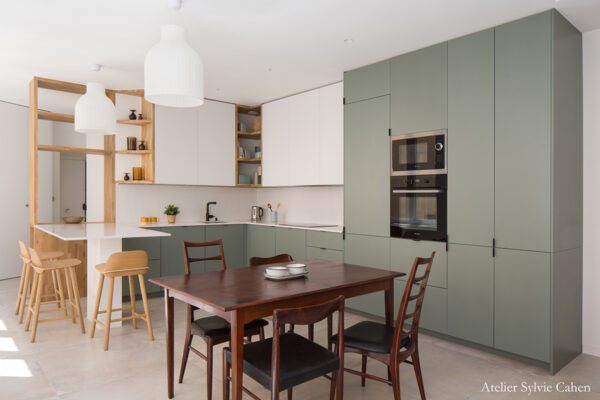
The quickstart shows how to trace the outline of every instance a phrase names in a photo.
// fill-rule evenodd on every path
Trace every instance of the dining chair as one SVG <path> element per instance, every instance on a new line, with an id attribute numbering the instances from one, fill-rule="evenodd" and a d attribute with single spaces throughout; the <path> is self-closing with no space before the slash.
<path id="1" fill-rule="evenodd" d="M 29 330 L 31 320 L 33 319 L 33 323 L 30 342 L 35 342 L 38 324 L 44 322 L 48 322 L 66 319 L 71 319 L 73 323 L 79 318 L 81 332 L 85 334 L 85 328 L 82 315 L 78 286 L 75 267 L 81 264 L 80 260 L 72 258 L 66 259 L 42 261 L 35 249 L 31 248 L 29 250 L 31 258 L 31 266 L 33 274 L 33 281 L 27 315 L 25 326 L 25 331 Z M 45 279 L 57 280 L 59 294 L 63 307 L 57 306 L 57 308 L 41 310 L 41 305 L 54 302 L 44 302 L 41 300 L 43 295 Z M 69 297 L 69 305 L 65 306 L 64 297 L 60 274 L 63 270 Z M 57 317 L 42 319 L 38 318 L 41 313 L 53 312 L 62 311 L 64 315 Z"/>
<path id="2" fill-rule="evenodd" d="M 344 335 L 345 352 L 361 354 L 362 358 L 362 368 L 361 372 L 346 368 L 346 372 L 361 376 L 361 386 L 365 386 L 365 378 L 367 378 L 392 385 L 394 400 L 400 400 L 399 371 L 399 365 L 403 362 L 413 365 L 420 393 L 421 399 L 426 400 L 421 370 L 418 347 L 418 334 L 421 311 L 431 267 L 435 256 L 434 251 L 429 258 L 416 258 L 413 264 L 400 305 L 394 327 L 381 323 L 370 321 L 363 321 L 345 330 Z M 372 358 L 383 363 L 388 366 L 388 380 L 366 373 L 367 358 Z M 425 266 L 423 274 L 417 277 L 417 273 L 421 266 Z M 418 288 L 417 292 L 413 294 L 413 288 Z M 330 341 L 335 342 L 335 334 Z M 409 306 L 413 308 L 409 313 Z M 403 330 L 406 325 L 407 330 Z"/>
<path id="3" fill-rule="evenodd" d="M 145 284 L 144 279 L 144 275 L 149 271 L 147 252 L 139 250 L 135 251 L 118 252 L 110 255 L 106 263 L 102 264 L 96 265 L 96 269 L 100 274 L 90 333 L 90 338 L 94 337 L 96 323 L 105 329 L 104 338 L 104 351 L 108 350 L 111 323 L 119 321 L 132 320 L 133 328 L 137 330 L 137 319 L 141 319 L 146 322 L 149 339 L 154 340 Z M 128 277 L 130 292 L 131 304 L 129 308 L 124 307 L 113 309 L 112 305 L 114 285 L 114 280 L 118 277 Z M 135 306 L 134 276 L 138 277 L 144 308 L 144 314 L 137 313 Z M 108 278 L 107 302 L 107 306 L 106 310 L 99 310 L 101 296 L 105 277 Z M 112 312 L 130 310 L 131 315 L 116 319 L 112 319 Z M 98 314 L 106 313 L 106 319 L 105 323 L 98 320 Z"/>
<path id="4" fill-rule="evenodd" d="M 179 379 L 179 383 L 182 383 L 190 350 L 207 362 L 207 399 L 212 400 L 213 346 L 230 341 L 231 331 L 231 326 L 226 320 L 218 316 L 212 316 L 195 319 L 193 312 L 199 308 L 187 304 L 187 320 L 186 333 Z M 191 274 L 191 264 L 197 262 L 215 260 L 221 261 L 221 270 L 225 272 L 226 268 L 222 239 L 206 242 L 183 242 L 185 272 L 186 276 Z M 249 342 L 252 336 L 259 335 L 260 340 L 264 339 L 264 327 L 268 325 L 268 321 L 261 319 L 257 319 L 250 322 L 245 325 L 244 335 Z M 190 249 L 199 248 L 216 247 L 220 248 L 218 255 L 209 257 L 190 257 Z M 207 346 L 207 351 L 205 355 L 191 345 L 194 336 L 198 336 L 204 340 Z"/>
<path id="5" fill-rule="evenodd" d="M 262 257 L 254 257 L 250 258 L 250 266 L 252 267 L 266 265 L 281 263 L 288 263 L 293 262 L 292 256 L 284 253 L 285 254 L 279 254 L 272 257 L 260 258 Z M 309 324 L 307 330 L 308 328 L 308 337 L 310 340 L 314 340 L 314 324 Z M 293 324 L 290 327 L 290 331 L 293 332 L 295 328 Z"/>
<path id="6" fill-rule="evenodd" d="M 30 299 L 30 294 L 32 287 L 32 279 L 34 274 L 32 271 L 31 259 L 26 244 L 19 240 L 20 252 L 20 257 L 23 262 L 22 272 L 19 285 L 15 313 L 18 314 L 18 322 L 20 325 L 23 321 L 24 312 Z M 51 273 L 53 288 L 53 293 L 49 294 L 42 294 L 42 298 L 53 297 L 55 300 L 46 301 L 42 301 L 41 305 L 45 304 L 56 303 L 58 308 L 62 307 L 66 313 L 66 307 L 64 293 L 62 297 L 59 288 L 59 284 L 62 284 L 60 276 L 58 276 L 56 270 L 52 270 Z M 37 252 L 39 258 L 42 262 L 55 260 L 60 258 L 65 254 L 60 251 L 48 251 L 44 252 Z"/>
<path id="7" fill-rule="evenodd" d="M 284 309 L 276 309 L 273 313 L 273 337 L 268 339 L 243 345 L 243 372 L 263 386 L 271 391 L 271 400 L 278 400 L 280 391 L 287 390 L 287 400 L 292 400 L 292 388 L 300 384 L 331 373 L 330 400 L 334 398 L 337 391 L 337 400 L 343 399 L 344 297 L 340 296 L 334 299 L 317 305 Z M 282 333 L 286 324 L 293 324 L 304 325 L 313 324 L 331 316 L 338 311 L 338 330 L 334 352 L 293 332 Z M 231 351 L 226 346 L 223 350 L 223 399 L 229 399 L 231 375 Z M 242 386 L 243 391 L 256 400 L 260 400 L 257 396 Z"/>

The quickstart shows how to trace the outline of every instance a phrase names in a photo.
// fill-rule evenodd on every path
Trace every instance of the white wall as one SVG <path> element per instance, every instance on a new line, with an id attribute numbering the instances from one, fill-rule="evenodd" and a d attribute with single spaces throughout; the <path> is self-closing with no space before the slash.
<path id="1" fill-rule="evenodd" d="M 600 29 L 583 34 L 583 43 L 584 141 L 583 157 L 584 203 L 583 213 L 584 217 L 583 231 L 583 352 L 600 356 L 600 252 L 598 251 L 600 243 L 600 167 L 597 149 L 600 148 Z"/>

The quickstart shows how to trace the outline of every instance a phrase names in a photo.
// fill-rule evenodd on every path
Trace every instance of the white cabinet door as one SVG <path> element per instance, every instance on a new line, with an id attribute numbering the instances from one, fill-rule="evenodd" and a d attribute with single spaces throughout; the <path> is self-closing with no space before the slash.
<path id="1" fill-rule="evenodd" d="M 318 89 L 319 93 L 319 174 L 318 184 L 323 185 L 343 185 L 343 84 L 341 82 Z"/>
<path id="2" fill-rule="evenodd" d="M 198 108 L 178 108 L 166 107 L 157 105 L 155 109 L 155 183 L 164 184 L 174 184 L 195 185 L 198 181 L 197 159 L 198 155 Z"/>
<path id="3" fill-rule="evenodd" d="M 262 178 L 263 186 L 289 186 L 288 151 L 289 125 L 289 98 L 279 100 L 262 105 L 262 169 Z"/>
<path id="4" fill-rule="evenodd" d="M 224 186 L 234 186 L 235 180 L 235 105 L 227 103 L 206 100 L 204 104 L 198 108 L 199 121 L 198 152 L 198 185 Z"/>
<path id="5" fill-rule="evenodd" d="M 289 162 L 289 185 L 294 186 L 318 184 L 319 178 L 319 96 L 318 89 L 306 92 L 289 97 L 289 154 L 288 158 Z"/>

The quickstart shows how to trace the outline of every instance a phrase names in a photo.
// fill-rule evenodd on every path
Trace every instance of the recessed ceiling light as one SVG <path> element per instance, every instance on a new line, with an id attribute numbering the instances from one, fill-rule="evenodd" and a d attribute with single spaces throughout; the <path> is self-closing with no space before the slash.
<path id="1" fill-rule="evenodd" d="M 350 38 L 346 38 L 348 39 L 344 39 L 344 43 L 350 44 L 354 42 L 354 39 Z"/>

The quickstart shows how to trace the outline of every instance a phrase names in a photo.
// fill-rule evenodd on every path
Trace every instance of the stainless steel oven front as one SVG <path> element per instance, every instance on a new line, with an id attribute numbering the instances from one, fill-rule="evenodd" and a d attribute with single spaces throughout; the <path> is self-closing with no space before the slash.
<path id="1" fill-rule="evenodd" d="M 393 136 L 391 138 L 391 176 L 416 175 L 447 174 L 447 152 L 446 148 L 447 140 L 447 130 L 438 130 L 436 131 L 422 132 L 410 134 Z"/>

